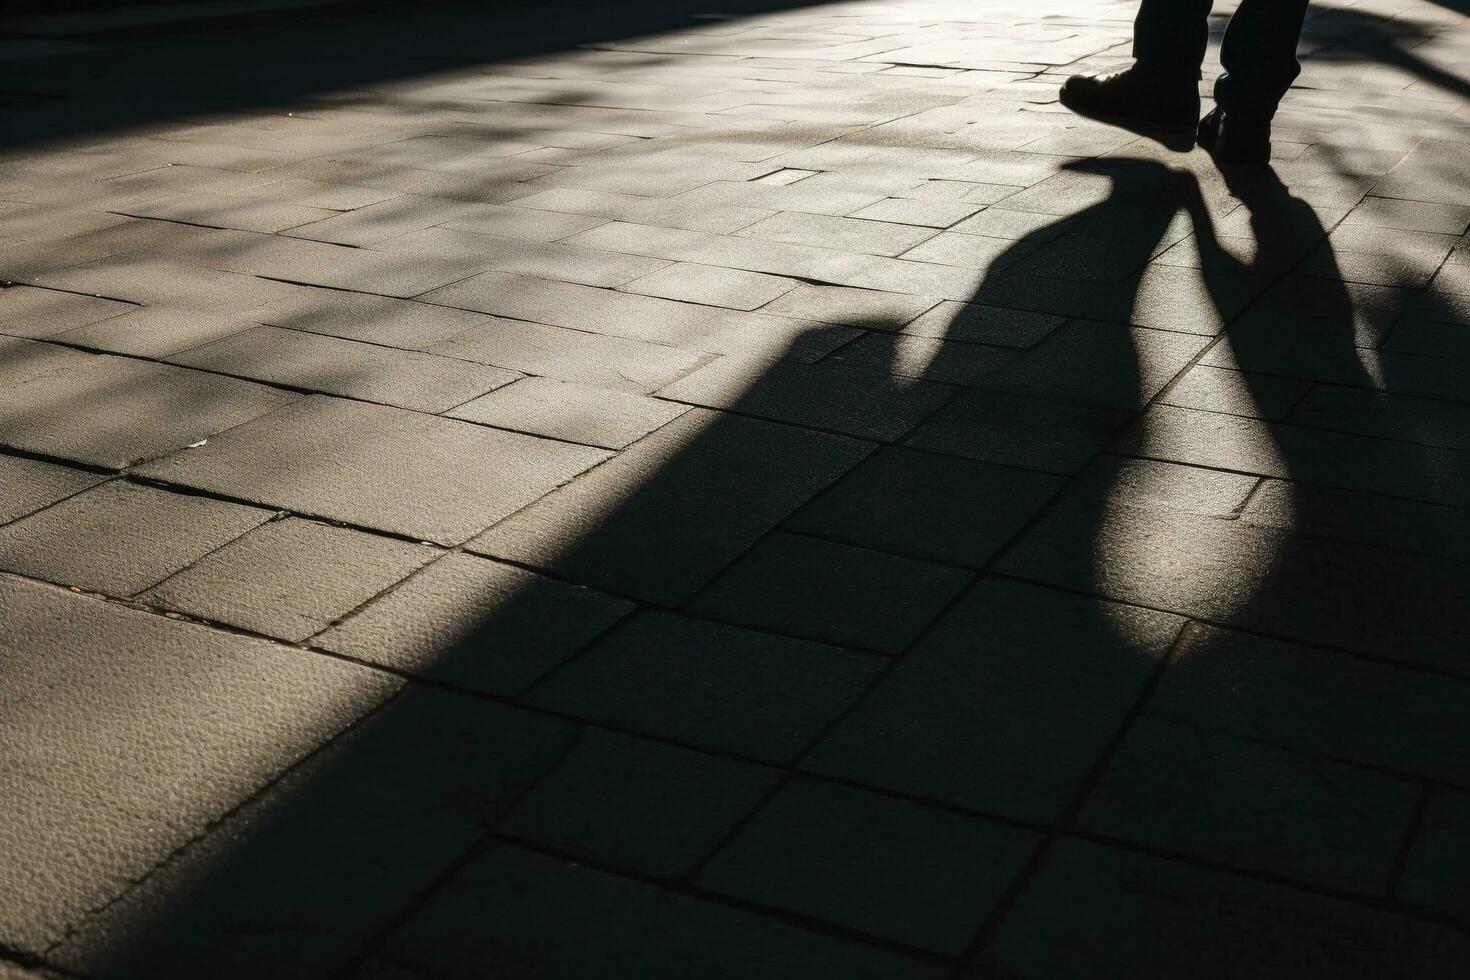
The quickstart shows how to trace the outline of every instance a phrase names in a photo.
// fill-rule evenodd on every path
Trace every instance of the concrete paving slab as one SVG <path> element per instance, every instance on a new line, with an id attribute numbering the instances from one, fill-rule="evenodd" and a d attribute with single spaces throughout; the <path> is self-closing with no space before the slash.
<path id="1" fill-rule="evenodd" d="M 4 908 L 4 941 L 7 948 L 39 954 L 60 940 L 91 912 L 115 899 L 158 864 L 277 776 L 392 694 L 398 682 L 379 673 L 252 639 L 174 621 L 4 575 L 0 580 L 9 627 L 4 633 L 6 689 L 18 698 L 3 723 L 7 773 Z M 62 814 L 84 814 L 88 819 L 59 819 Z"/>
<path id="2" fill-rule="evenodd" d="M 165 457 L 137 469 L 144 475 L 288 509 L 448 544 L 456 544 L 608 457 L 604 452 L 400 410 L 315 396 L 237 428 L 199 448 Z"/>
<path id="3" fill-rule="evenodd" d="M 271 511 L 114 480 L 66 499 L 45 510 L 0 529 L 0 568 L 61 584 L 126 597 L 141 592 L 271 518 Z"/>
<path id="4" fill-rule="evenodd" d="M 435 549 L 296 518 L 264 523 L 152 587 L 139 597 L 144 602 L 285 640 L 302 642 L 437 556 Z"/>

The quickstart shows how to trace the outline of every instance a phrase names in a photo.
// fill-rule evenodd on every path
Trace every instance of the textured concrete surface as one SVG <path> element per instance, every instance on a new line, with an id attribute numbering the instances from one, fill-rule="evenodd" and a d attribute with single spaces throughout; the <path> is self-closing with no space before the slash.
<path id="1" fill-rule="evenodd" d="M 1134 3 L 1117 0 L 739 0 L 712 10 L 687 0 L 608 4 L 121 4 L 0 16 L 0 945 L 0 977 L 670 978 L 1431 978 L 1463 976 L 1470 933 L 1470 27 L 1465 0 L 1320 0 L 1299 46 L 1305 69 L 1276 117 L 1273 170 L 1249 174 L 1057 105 L 1062 77 L 1126 64 Z"/>

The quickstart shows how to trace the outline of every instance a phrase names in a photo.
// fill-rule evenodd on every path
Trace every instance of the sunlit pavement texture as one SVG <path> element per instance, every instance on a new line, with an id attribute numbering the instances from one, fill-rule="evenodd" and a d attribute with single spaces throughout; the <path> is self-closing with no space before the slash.
<path id="1" fill-rule="evenodd" d="M 1274 172 L 1223 173 L 1207 156 L 1070 114 L 1054 101 L 1064 74 L 1125 62 L 1133 4 L 1090 0 L 696 4 L 196 5 L 0 20 L 0 504 L 0 976 L 467 978 L 1461 977 L 1470 953 L 1470 38 L 1462 0 L 1314 4 L 1302 45 L 1307 67 L 1277 118 Z"/>

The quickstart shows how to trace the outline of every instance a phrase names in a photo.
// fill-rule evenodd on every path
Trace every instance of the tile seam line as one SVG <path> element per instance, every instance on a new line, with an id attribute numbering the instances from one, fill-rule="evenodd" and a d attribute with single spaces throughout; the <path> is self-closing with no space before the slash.
<path id="1" fill-rule="evenodd" d="M 1121 600 L 1076 587 L 998 570 L 988 573 L 999 578 L 1029 585 L 1051 589 L 1098 601 L 1120 604 L 1186 619 L 1199 625 L 1221 631 L 1246 635 L 1269 641 L 1277 641 L 1423 675 L 1470 684 L 1470 675 L 1423 661 L 1397 659 L 1389 656 L 1362 652 L 1351 648 L 1333 645 L 1260 629 L 1243 627 L 1223 621 L 1182 613 L 1178 611 L 1129 600 Z"/>
<path id="2" fill-rule="evenodd" d="M 1136 723 L 1175 659 L 1186 636 L 1191 633 L 1191 621 L 1185 620 L 1177 626 L 1168 647 L 1158 659 L 1121 720 L 1114 728 L 1109 738 L 1073 787 L 1070 797 L 998 902 L 973 932 L 961 960 L 962 964 L 974 965 L 984 950 L 992 944 L 1022 896 L 1037 877 L 1056 843 L 1064 834 L 1075 829 L 1080 812 Z M 963 966 L 952 971 L 952 977 L 959 980 Z"/>
<path id="3" fill-rule="evenodd" d="M 1384 894 L 1393 900 L 1404 901 L 1399 895 L 1416 844 L 1424 830 L 1429 811 L 1437 791 L 1444 788 L 1426 781 L 1420 783 L 1418 795 L 1406 826 L 1396 854 L 1384 882 Z"/>

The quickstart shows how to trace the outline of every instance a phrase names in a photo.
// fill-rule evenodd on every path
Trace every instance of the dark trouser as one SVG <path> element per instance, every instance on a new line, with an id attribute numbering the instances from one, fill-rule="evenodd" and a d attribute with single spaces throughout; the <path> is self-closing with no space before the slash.
<path id="1" fill-rule="evenodd" d="M 1307 0 L 1243 0 L 1229 23 L 1222 42 L 1221 59 L 1225 71 L 1214 85 L 1215 103 L 1227 112 L 1269 119 L 1300 70 L 1295 51 L 1307 7 Z M 1166 83 L 1195 84 L 1207 47 L 1211 0 L 1144 0 L 1135 22 L 1134 55 L 1140 67 L 1161 77 Z"/>

